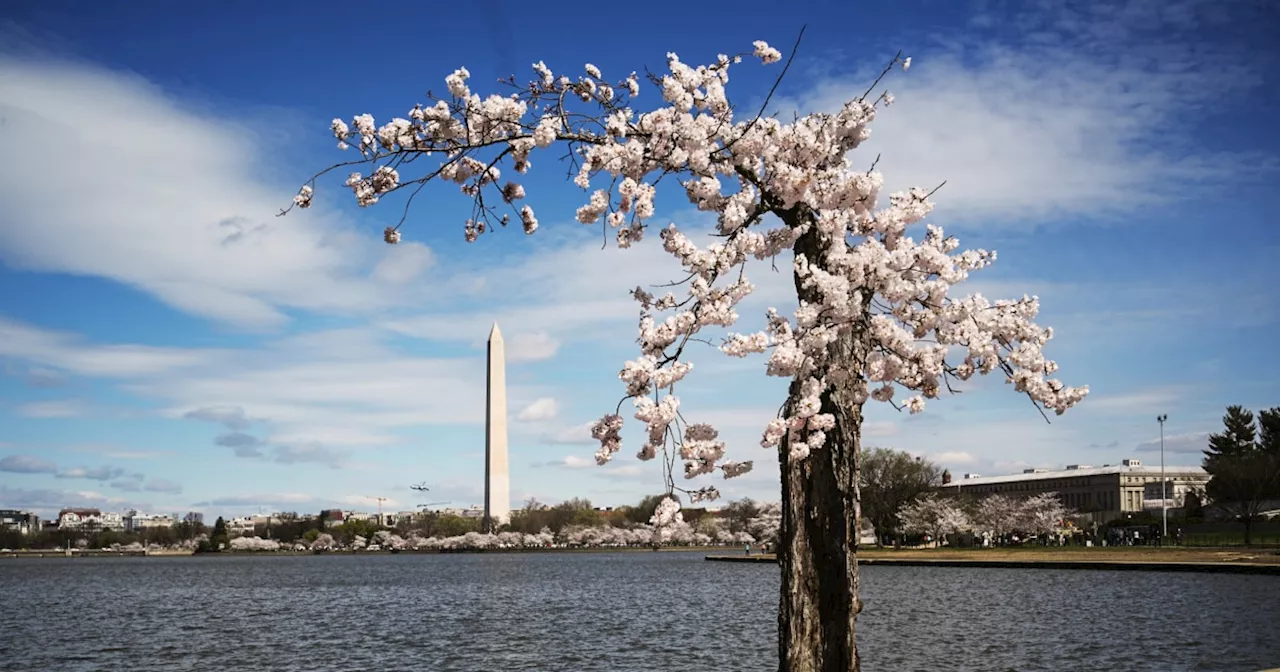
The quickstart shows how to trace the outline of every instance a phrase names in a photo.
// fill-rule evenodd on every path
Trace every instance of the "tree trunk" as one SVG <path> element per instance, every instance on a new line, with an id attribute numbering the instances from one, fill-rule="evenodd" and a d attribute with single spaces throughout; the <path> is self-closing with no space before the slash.
<path id="1" fill-rule="evenodd" d="M 779 453 L 782 493 L 782 514 L 778 552 L 781 575 L 778 623 L 779 672 L 848 672 L 860 669 L 855 637 L 855 618 L 861 607 L 856 554 L 860 529 L 860 509 L 858 485 L 858 454 L 862 415 L 852 380 L 839 383 L 823 395 L 821 412 L 834 415 L 837 425 L 827 433 L 826 445 L 813 449 L 807 460 L 791 461 L 788 442 L 784 437 Z M 829 346 L 830 360 L 859 373 L 867 356 L 865 299 L 862 319 L 855 324 L 853 330 Z M 795 252 L 818 260 L 818 236 L 811 230 L 796 241 Z M 792 381 L 785 411 L 790 417 L 799 398 L 800 381 Z M 813 291 L 804 289 L 795 279 L 800 300 L 819 302 Z M 799 215 L 793 212 L 788 223 L 794 226 Z"/>

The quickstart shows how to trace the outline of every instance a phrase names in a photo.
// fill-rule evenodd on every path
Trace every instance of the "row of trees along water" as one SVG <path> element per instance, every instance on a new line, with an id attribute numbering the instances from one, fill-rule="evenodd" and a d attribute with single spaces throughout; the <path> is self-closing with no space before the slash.
<path id="1" fill-rule="evenodd" d="M 1076 511 L 1062 507 L 1051 493 L 1019 500 L 995 495 L 978 500 L 941 487 L 943 469 L 928 460 L 890 449 L 867 449 L 862 456 L 860 486 L 864 518 L 874 524 L 878 543 L 918 542 L 922 536 L 936 540 L 951 536 L 988 534 L 996 542 L 1032 537 L 1044 538 L 1063 529 L 1063 522 L 1072 522 L 1075 530 L 1081 530 L 1086 524 L 1074 514 L 1095 513 L 1097 506 Z M 1187 493 L 1184 505 L 1169 512 L 1170 527 L 1186 530 L 1185 541 L 1196 543 L 1254 545 L 1261 530 L 1263 543 L 1280 536 L 1280 527 L 1266 514 L 1280 507 L 1280 406 L 1254 412 L 1240 406 L 1229 406 L 1223 418 L 1223 430 L 1206 437 L 1201 463 L 1210 478 L 1204 489 Z M 1103 537 L 1109 527 L 1157 526 L 1161 521 L 1159 510 L 1126 513 L 1091 530 Z"/>
<path id="2" fill-rule="evenodd" d="M 780 515 L 777 503 L 762 503 L 746 498 L 731 503 L 712 513 L 703 508 L 684 508 L 682 524 L 658 531 L 650 524 L 664 496 L 652 494 L 633 505 L 599 511 L 588 499 L 574 498 L 552 506 L 531 500 L 512 513 L 510 522 L 491 535 L 481 534 L 481 519 L 433 511 L 423 511 L 411 518 L 386 527 L 374 519 L 348 519 L 333 525 L 325 511 L 316 516 L 289 512 L 273 515 L 270 524 L 257 526 L 253 533 L 243 537 L 274 541 L 277 548 L 295 549 L 301 544 L 319 550 L 369 546 L 373 539 L 399 538 L 407 548 L 520 546 L 573 545 L 664 545 L 770 543 L 776 538 Z M 212 527 L 196 522 L 183 522 L 171 527 L 151 528 L 135 532 L 77 529 L 48 530 L 25 536 L 13 531 L 0 532 L 0 548 L 25 549 L 97 548 L 131 550 L 152 546 L 212 551 L 246 545 L 229 532 L 221 516 Z"/>
<path id="3" fill-rule="evenodd" d="M 325 517 L 283 512 L 245 537 L 271 540 L 277 548 L 350 548 L 389 543 L 400 548 L 481 548 L 498 546 L 692 544 L 776 543 L 780 514 L 777 505 L 744 498 L 715 511 L 691 507 L 682 508 L 682 523 L 660 533 L 652 528 L 653 517 L 665 495 L 651 495 L 634 505 L 599 511 L 589 500 L 576 498 L 552 506 L 529 500 L 496 535 L 480 535 L 480 519 L 427 511 L 387 528 L 372 520 L 347 520 L 334 527 Z M 1076 512 L 1063 507 L 1052 494 L 1022 499 L 991 496 L 979 500 L 951 492 L 942 485 L 943 468 L 927 459 L 889 448 L 870 448 L 864 451 L 859 475 L 864 529 L 874 532 L 877 545 L 988 535 L 995 542 L 1055 535 Z M 1223 431 L 1208 436 L 1202 464 L 1211 477 L 1204 492 L 1190 494 L 1187 505 L 1171 513 L 1171 524 L 1188 530 L 1188 541 L 1197 542 L 1201 536 L 1216 543 L 1242 541 L 1252 545 L 1257 529 L 1268 535 L 1276 534 L 1276 526 L 1263 520 L 1265 511 L 1280 500 L 1280 406 L 1257 412 L 1233 405 L 1225 411 Z M 22 549 L 165 547 L 211 550 L 251 544 L 233 541 L 220 517 L 212 528 L 193 521 L 135 532 L 53 529 L 26 536 L 12 530 L 0 530 L 0 547 Z M 1099 530 L 1160 522 L 1148 511 L 1104 523 Z M 1211 502 L 1220 520 L 1206 523 L 1204 502 Z"/>

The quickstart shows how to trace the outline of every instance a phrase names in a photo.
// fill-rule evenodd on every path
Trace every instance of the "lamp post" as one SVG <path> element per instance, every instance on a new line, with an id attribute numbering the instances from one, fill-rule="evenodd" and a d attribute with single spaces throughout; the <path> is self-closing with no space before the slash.
<path id="1" fill-rule="evenodd" d="M 1164 455 L 1164 445 L 1163 426 L 1168 417 L 1167 414 L 1161 414 L 1157 418 L 1160 428 L 1161 479 L 1162 509 L 1162 541 L 1167 538 L 1168 534 L 1167 529 L 1167 504 L 1166 485 Z"/>

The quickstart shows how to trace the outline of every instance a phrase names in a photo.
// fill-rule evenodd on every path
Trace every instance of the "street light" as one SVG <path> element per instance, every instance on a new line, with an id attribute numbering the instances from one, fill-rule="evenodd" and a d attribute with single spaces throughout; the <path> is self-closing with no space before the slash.
<path id="1" fill-rule="evenodd" d="M 1163 426 L 1168 417 L 1167 414 L 1161 414 L 1157 418 L 1160 428 L 1161 479 L 1162 523 L 1162 541 L 1168 537 L 1167 526 L 1167 504 L 1166 485 L 1164 455 L 1164 443 Z"/>

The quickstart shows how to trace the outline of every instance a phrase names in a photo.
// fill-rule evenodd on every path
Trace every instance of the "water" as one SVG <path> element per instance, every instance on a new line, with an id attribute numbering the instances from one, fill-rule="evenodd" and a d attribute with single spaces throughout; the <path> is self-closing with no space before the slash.
<path id="1" fill-rule="evenodd" d="M 629 553 L 146 558 L 0 560 L 0 670 L 174 672 L 193 670 L 306 670 L 312 672 L 487 671 L 742 671 L 775 669 L 777 566 L 704 562 L 702 553 Z M 1163 573 L 872 566 L 863 569 L 865 609 L 858 634 L 865 670 L 960 670 L 1251 671 L 1280 664 L 1280 581 L 1277 577 Z"/>

